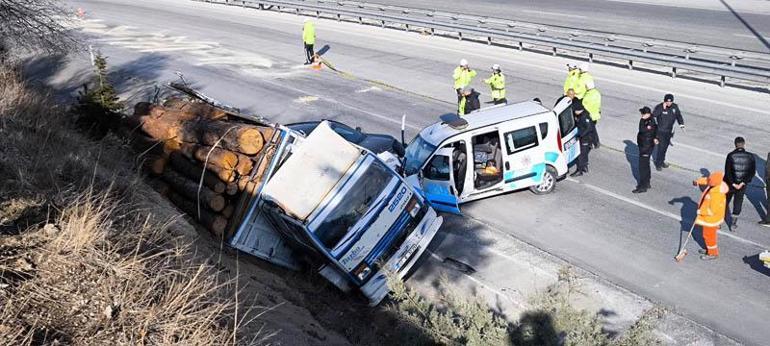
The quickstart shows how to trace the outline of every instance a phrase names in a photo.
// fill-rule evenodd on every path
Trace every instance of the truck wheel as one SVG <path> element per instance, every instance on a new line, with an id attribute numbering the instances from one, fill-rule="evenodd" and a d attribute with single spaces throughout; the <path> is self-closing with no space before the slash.
<path id="1" fill-rule="evenodd" d="M 544 171 L 542 180 L 539 185 L 531 186 L 530 189 L 534 194 L 538 195 L 542 195 L 550 193 L 554 190 L 557 182 L 557 172 L 551 166 L 547 166 L 546 170 Z"/>

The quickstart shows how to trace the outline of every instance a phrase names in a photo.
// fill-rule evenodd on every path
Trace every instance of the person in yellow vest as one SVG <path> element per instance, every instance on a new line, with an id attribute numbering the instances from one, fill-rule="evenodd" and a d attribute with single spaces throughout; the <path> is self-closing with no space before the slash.
<path id="1" fill-rule="evenodd" d="M 476 110 L 480 109 L 480 102 L 479 98 L 480 94 L 472 88 L 467 89 L 462 89 L 460 92 L 462 96 L 458 104 L 458 115 L 460 116 L 468 114 Z"/>
<path id="2" fill-rule="evenodd" d="M 313 61 L 315 53 L 314 50 L 314 46 L 316 38 L 315 28 L 313 22 L 308 19 L 304 20 L 303 32 L 302 36 L 306 55 L 306 60 L 305 65 L 311 64 Z"/>
<path id="3" fill-rule="evenodd" d="M 582 63 L 578 69 L 579 71 L 577 84 L 574 89 L 576 93 L 577 98 L 581 100 L 583 99 L 587 90 L 586 86 L 589 82 L 594 83 L 593 77 L 589 71 L 591 65 L 587 63 Z"/>
<path id="4" fill-rule="evenodd" d="M 488 78 L 483 81 L 490 86 L 491 90 L 491 94 L 493 101 L 494 105 L 501 104 L 507 104 L 505 85 L 505 77 L 501 70 L 500 66 L 497 64 L 492 65 L 492 75 Z"/>
<path id="5" fill-rule="evenodd" d="M 462 59 L 459 66 L 454 70 L 453 74 L 454 84 L 454 88 L 457 94 L 458 98 L 458 105 L 463 96 L 463 89 L 467 88 L 471 83 L 473 78 L 477 75 L 476 71 L 469 68 L 468 62 L 466 59 Z"/>
<path id="6" fill-rule="evenodd" d="M 592 78 L 586 82 L 585 87 L 586 91 L 582 100 L 582 103 L 584 107 L 589 113 L 591 120 L 593 122 L 595 129 L 597 124 L 601 117 L 601 96 L 600 92 L 596 89 Z M 595 131 L 593 138 L 594 140 L 593 144 L 594 148 L 599 148 L 600 146 L 598 131 Z"/>
<path id="7" fill-rule="evenodd" d="M 577 87 L 580 75 L 580 71 L 576 65 L 567 64 L 568 72 L 567 77 L 564 83 L 563 89 L 564 91 L 564 95 L 568 95 L 569 89 L 574 91 Z"/>

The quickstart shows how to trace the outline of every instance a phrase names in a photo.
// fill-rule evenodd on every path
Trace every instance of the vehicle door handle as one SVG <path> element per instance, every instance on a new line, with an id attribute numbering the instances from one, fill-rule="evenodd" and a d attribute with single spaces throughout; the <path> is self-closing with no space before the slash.
<path id="1" fill-rule="evenodd" d="M 509 162 L 505 162 L 505 170 L 508 171 L 510 170 L 510 164 Z"/>

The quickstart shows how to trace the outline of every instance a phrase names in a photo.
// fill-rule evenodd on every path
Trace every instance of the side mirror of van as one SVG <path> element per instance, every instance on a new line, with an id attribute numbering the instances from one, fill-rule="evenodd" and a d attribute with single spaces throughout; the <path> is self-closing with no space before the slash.
<path id="1" fill-rule="evenodd" d="M 354 129 L 358 132 L 363 132 L 362 128 L 361 127 L 357 127 Z"/>

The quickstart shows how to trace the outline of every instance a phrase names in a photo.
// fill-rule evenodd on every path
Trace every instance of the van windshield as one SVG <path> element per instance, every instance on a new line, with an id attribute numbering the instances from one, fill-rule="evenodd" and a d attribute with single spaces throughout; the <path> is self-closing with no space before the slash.
<path id="1" fill-rule="evenodd" d="M 379 161 L 375 160 L 357 180 L 355 181 L 344 199 L 337 204 L 315 231 L 315 233 L 321 242 L 329 249 L 333 249 L 339 242 L 367 211 L 371 208 L 372 204 L 376 201 L 393 177 L 392 173 L 384 164 Z"/>
<path id="2" fill-rule="evenodd" d="M 404 165 L 405 175 L 408 176 L 415 174 L 419 171 L 423 164 L 431 154 L 435 151 L 437 147 L 429 143 L 419 135 L 407 146 L 405 153 L 405 163 Z"/>

